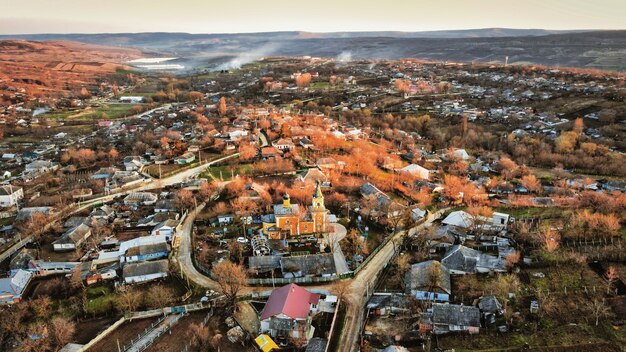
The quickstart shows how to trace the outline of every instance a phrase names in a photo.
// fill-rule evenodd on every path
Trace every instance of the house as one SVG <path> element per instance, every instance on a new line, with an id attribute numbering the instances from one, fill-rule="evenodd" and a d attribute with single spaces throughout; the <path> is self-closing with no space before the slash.
<path id="1" fill-rule="evenodd" d="M 275 269 L 281 268 L 281 261 L 282 257 L 278 255 L 255 255 L 248 258 L 248 265 L 249 269 L 258 273 L 263 273 L 270 272 Z"/>
<path id="2" fill-rule="evenodd" d="M 411 164 L 403 168 L 399 169 L 399 171 L 408 173 L 410 174 L 418 177 L 425 180 L 429 180 L 430 178 L 431 171 L 419 165 L 415 164 Z"/>
<path id="3" fill-rule="evenodd" d="M 451 159 L 452 158 L 455 158 L 463 160 L 467 160 L 471 158 L 465 149 L 454 149 L 450 154 Z"/>
<path id="4" fill-rule="evenodd" d="M 244 137 L 248 135 L 248 131 L 244 130 L 233 130 L 228 132 L 228 138 L 232 141 L 237 141 Z"/>
<path id="5" fill-rule="evenodd" d="M 85 282 L 88 285 L 92 285 L 102 281 L 108 280 L 112 280 L 118 277 L 117 271 L 119 268 L 119 263 L 117 262 L 103 266 L 98 267 L 91 262 L 83 262 L 79 264 L 78 269 L 80 273 L 81 280 Z"/>
<path id="6" fill-rule="evenodd" d="M 30 219 L 37 213 L 39 213 L 45 216 L 48 216 L 53 214 L 53 208 L 51 207 L 41 206 L 43 207 L 33 207 L 21 208 L 18 212 L 15 220 L 18 221 L 25 221 Z"/>
<path id="7" fill-rule="evenodd" d="M 105 187 L 105 192 L 114 192 L 119 190 L 125 187 L 129 187 L 137 185 L 145 181 L 145 180 L 138 172 L 134 171 L 117 171 L 112 175 L 111 179 L 107 180 Z"/>
<path id="8" fill-rule="evenodd" d="M 316 276 L 329 277 L 337 274 L 336 270 L 334 258 L 332 254 L 318 254 L 314 255 L 304 255 L 283 257 L 280 261 L 281 270 L 283 277 L 290 278 L 312 276 Z"/>
<path id="9" fill-rule="evenodd" d="M 180 222 L 174 219 L 169 219 L 162 222 L 155 226 L 151 233 L 152 236 L 165 236 L 167 241 L 171 241 L 172 237 L 176 234 L 176 228 Z"/>
<path id="10" fill-rule="evenodd" d="M 492 225 L 497 228 L 500 229 L 506 229 L 507 226 L 509 221 L 510 215 L 505 213 L 495 212 L 493 212 L 492 217 Z"/>
<path id="11" fill-rule="evenodd" d="M 131 103 L 135 104 L 144 102 L 145 100 L 145 98 L 141 96 L 123 96 L 119 98 L 119 101 L 123 103 Z"/>
<path id="12" fill-rule="evenodd" d="M 504 312 L 503 306 L 496 297 L 491 295 L 492 296 L 485 296 L 480 298 L 478 305 L 478 307 L 485 318 L 486 322 L 491 324 L 495 323 L 496 317 L 501 316 Z"/>
<path id="13" fill-rule="evenodd" d="M 415 221 L 419 221 L 425 218 L 426 217 L 427 211 L 419 208 L 413 208 L 415 209 L 411 209 L 411 216 L 414 222 Z"/>
<path id="14" fill-rule="evenodd" d="M 384 316 L 392 314 L 407 312 L 410 308 L 410 301 L 407 295 L 401 294 L 400 293 L 374 292 L 366 304 L 366 308 L 373 311 L 376 316 Z"/>
<path id="15" fill-rule="evenodd" d="M 452 290 L 449 270 L 439 262 L 434 260 L 430 260 L 412 265 L 410 271 L 405 274 L 405 285 L 407 293 L 413 295 L 419 300 L 448 301 Z"/>
<path id="16" fill-rule="evenodd" d="M 310 184 L 314 184 L 321 183 L 322 187 L 329 187 L 330 185 L 328 178 L 318 167 L 312 167 L 314 168 L 309 168 L 302 173 L 299 177 L 302 182 Z"/>
<path id="17" fill-rule="evenodd" d="M 18 201 L 22 199 L 24 195 L 22 187 L 14 187 L 11 185 L 4 185 L 0 187 L 0 207 L 11 207 L 17 205 Z"/>
<path id="18" fill-rule="evenodd" d="M 224 215 L 219 215 L 217 216 L 217 220 L 219 225 L 224 225 L 231 224 L 234 220 L 234 215 L 232 214 L 222 214 Z"/>
<path id="19" fill-rule="evenodd" d="M 61 237 L 61 238 L 53 242 L 53 250 L 57 252 L 60 251 L 69 251 L 74 250 L 80 246 L 85 240 L 91 236 L 91 228 L 85 224 L 81 224 L 65 232 Z"/>
<path id="20" fill-rule="evenodd" d="M 470 214 L 464 211 L 452 211 L 442 222 L 443 225 L 453 226 L 465 229 L 471 228 L 474 223 L 474 217 Z"/>
<path id="21" fill-rule="evenodd" d="M 303 148 L 308 149 L 313 148 L 314 146 L 313 142 L 308 138 L 306 137 L 302 137 L 304 138 L 300 138 L 299 142 L 298 142 Z"/>
<path id="22" fill-rule="evenodd" d="M 182 165 L 186 164 L 190 164 L 194 162 L 196 157 L 195 158 L 195 154 L 190 152 L 187 152 L 175 159 L 175 163 L 178 164 Z"/>
<path id="23" fill-rule="evenodd" d="M 155 194 L 147 192 L 133 192 L 129 194 L 124 198 L 124 205 L 150 205 L 155 204 L 159 197 Z"/>
<path id="24" fill-rule="evenodd" d="M 271 146 L 269 147 L 265 147 L 261 149 L 261 157 L 265 159 L 270 158 L 282 157 L 282 151 L 275 147 Z"/>
<path id="25" fill-rule="evenodd" d="M 278 340 L 286 340 L 288 339 L 298 341 L 304 344 L 310 340 L 314 332 L 314 328 L 311 324 L 312 316 L 317 313 L 320 296 L 310 292 L 303 288 L 295 284 L 289 284 L 273 291 L 270 296 L 261 314 L 260 321 L 260 334 L 266 333 Z"/>
<path id="26" fill-rule="evenodd" d="M 374 185 L 368 182 L 362 185 L 360 189 L 360 192 L 363 197 L 367 199 L 368 205 L 362 208 L 363 214 L 374 219 L 381 218 L 385 218 L 389 219 L 396 218 L 401 215 L 405 207 L 399 203 L 391 200 L 389 196 L 380 190 Z"/>
<path id="27" fill-rule="evenodd" d="M 98 208 L 94 208 L 90 214 L 90 217 L 96 219 L 106 219 L 108 220 L 112 218 L 115 214 L 115 210 L 111 207 L 107 205 L 104 205 Z"/>
<path id="28" fill-rule="evenodd" d="M 468 332 L 471 334 L 479 333 L 480 329 L 480 310 L 475 307 L 451 304 L 433 303 L 432 308 L 432 315 L 431 320 L 433 333 L 438 334 L 443 334 L 451 332 Z"/>
<path id="29" fill-rule="evenodd" d="M 340 167 L 340 163 L 339 163 L 333 158 L 329 157 L 325 157 L 319 159 L 315 162 L 316 166 L 322 170 L 331 170 L 336 169 Z"/>
<path id="30" fill-rule="evenodd" d="M 126 252 L 124 256 L 124 262 L 131 263 L 141 261 L 145 261 L 156 260 L 160 259 L 167 258 L 170 250 L 170 248 L 168 244 L 164 242 L 159 243 L 151 244 L 134 247 L 129 248 Z"/>
<path id="31" fill-rule="evenodd" d="M 119 243 L 119 248 L 115 250 L 107 251 L 100 251 L 98 254 L 98 258 L 93 262 L 101 264 L 106 263 L 119 262 L 121 257 L 125 255 L 130 248 L 167 242 L 165 236 L 143 236 L 139 237 Z"/>
<path id="32" fill-rule="evenodd" d="M 35 160 L 25 166 L 24 175 L 32 176 L 36 176 L 45 173 L 56 170 L 58 167 L 58 165 L 48 160 Z"/>
<path id="33" fill-rule="evenodd" d="M 20 302 L 27 287 L 33 278 L 34 274 L 26 270 L 18 269 L 7 278 L 0 279 L 0 304 L 11 304 Z"/>
<path id="34" fill-rule="evenodd" d="M 27 270 L 31 272 L 37 277 L 48 276 L 48 275 L 69 274 L 81 263 L 77 262 L 49 262 L 38 260 L 32 260 L 28 262 L 27 266 L 21 269 Z"/>
<path id="35" fill-rule="evenodd" d="M 501 272 L 506 272 L 506 261 L 505 259 L 483 253 L 479 251 L 460 245 L 455 245 L 450 247 L 440 262 L 448 268 L 451 274 L 467 274 L 478 273 Z"/>
<path id="36" fill-rule="evenodd" d="M 129 284 L 142 283 L 155 280 L 169 276 L 169 263 L 168 259 L 160 259 L 162 260 L 138 262 L 125 265 L 123 269 L 123 279 L 125 284 Z"/>
<path id="37" fill-rule="evenodd" d="M 141 171 L 146 164 L 146 162 L 144 158 L 140 156 L 126 156 L 123 161 L 124 166 L 126 171 Z"/>
<path id="38" fill-rule="evenodd" d="M 291 150 L 295 148 L 295 144 L 289 139 L 285 138 L 282 138 L 277 141 L 273 143 L 273 146 L 282 151 L 287 151 Z"/>
<path id="39" fill-rule="evenodd" d="M 178 210 L 174 200 L 172 199 L 161 199 L 156 202 L 154 210 L 155 213 L 176 212 Z"/>

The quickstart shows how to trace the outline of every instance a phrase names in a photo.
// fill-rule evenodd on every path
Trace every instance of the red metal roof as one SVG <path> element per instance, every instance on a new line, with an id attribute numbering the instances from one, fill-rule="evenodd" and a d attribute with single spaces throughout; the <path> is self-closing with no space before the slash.
<path id="1" fill-rule="evenodd" d="M 268 300 L 261 315 L 261 321 L 280 314 L 283 314 L 293 319 L 302 319 L 308 316 L 310 309 L 310 304 L 317 304 L 319 300 L 319 295 L 312 293 L 301 287 L 295 284 L 289 284 L 273 291 Z"/>

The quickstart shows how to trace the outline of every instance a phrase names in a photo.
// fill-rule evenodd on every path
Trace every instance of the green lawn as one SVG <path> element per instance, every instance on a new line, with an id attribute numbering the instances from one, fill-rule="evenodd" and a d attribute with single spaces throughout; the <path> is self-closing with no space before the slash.
<path id="1" fill-rule="evenodd" d="M 253 170 L 253 166 L 249 164 L 242 165 L 230 165 L 216 166 L 212 166 L 206 169 L 199 177 L 210 179 L 217 179 L 230 180 L 232 175 L 247 175 Z"/>
<path id="2" fill-rule="evenodd" d="M 89 287 L 87 290 L 88 304 L 87 302 L 86 312 L 90 314 L 99 315 L 105 314 L 110 311 L 111 307 L 113 307 L 117 298 L 117 294 L 116 294 L 107 286 L 97 286 L 93 287 Z"/>
<path id="3" fill-rule="evenodd" d="M 493 210 L 499 212 L 506 213 L 516 218 L 532 217 L 553 218 L 558 218 L 571 213 L 571 210 L 566 209 L 557 207 L 524 207 L 518 208 L 498 207 Z"/>
<path id="4" fill-rule="evenodd" d="M 99 119 L 104 112 L 110 120 L 124 117 L 132 115 L 131 110 L 135 105 L 143 105 L 141 104 L 111 104 L 109 105 L 104 105 L 94 108 L 89 108 L 82 111 L 74 110 L 76 111 L 60 111 L 48 113 L 40 116 L 50 119 L 63 120 L 67 119 L 78 120 L 88 120 Z"/>

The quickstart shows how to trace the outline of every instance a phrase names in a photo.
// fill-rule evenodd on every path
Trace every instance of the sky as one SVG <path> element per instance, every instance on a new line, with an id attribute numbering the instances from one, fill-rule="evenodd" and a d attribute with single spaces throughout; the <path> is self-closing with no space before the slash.
<path id="1" fill-rule="evenodd" d="M 495 0 L 349 0 L 168 0 L 0 0 L 0 34 L 152 32 L 225 33 L 282 31 L 334 32 L 339 31 L 420 31 L 501 27 L 506 28 L 573 29 L 626 29 L 626 0 L 531 0 L 517 1 Z"/>

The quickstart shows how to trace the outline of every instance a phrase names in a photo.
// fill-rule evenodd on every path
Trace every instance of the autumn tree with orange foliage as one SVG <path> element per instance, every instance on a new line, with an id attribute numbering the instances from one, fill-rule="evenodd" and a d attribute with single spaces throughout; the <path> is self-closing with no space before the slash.
<path id="1" fill-rule="evenodd" d="M 299 75 L 298 75 L 295 80 L 296 85 L 301 88 L 309 86 L 309 85 L 311 81 L 312 77 L 310 73 L 303 73 Z"/>
<path id="2" fill-rule="evenodd" d="M 246 283 L 247 276 L 245 268 L 241 265 L 236 264 L 227 259 L 214 266 L 212 272 L 213 278 L 219 286 L 221 291 L 225 296 L 229 308 L 234 308 L 234 304 L 240 289 L 244 287 Z"/>
<path id="3" fill-rule="evenodd" d="M 531 174 L 522 177 L 521 182 L 523 186 L 531 192 L 540 192 L 542 188 L 541 189 L 541 184 L 539 180 L 537 179 L 535 175 Z"/>
<path id="4" fill-rule="evenodd" d="M 411 81 L 407 80 L 399 79 L 397 79 L 394 83 L 395 88 L 401 93 L 404 93 L 402 94 L 409 92 L 410 88 Z"/>
<path id="5" fill-rule="evenodd" d="M 219 113 L 222 117 L 223 116 L 226 114 L 227 110 L 226 100 L 225 97 L 221 97 L 219 101 Z"/>
<path id="6" fill-rule="evenodd" d="M 514 161 L 507 157 L 504 157 L 500 159 L 499 164 L 500 171 L 502 175 L 505 180 L 509 180 L 513 178 L 517 172 L 518 170 L 518 166 Z"/>
<path id="7" fill-rule="evenodd" d="M 248 143 L 240 143 L 239 147 L 238 148 L 239 155 L 239 159 L 243 161 L 247 161 L 252 159 L 257 156 L 257 152 L 256 147 Z"/>
<path id="8" fill-rule="evenodd" d="M 554 230 L 548 225 L 543 225 L 542 228 L 538 234 L 538 240 L 545 250 L 549 252 L 553 252 L 559 248 L 560 244 L 560 237 L 561 239 L 560 233 Z"/>

